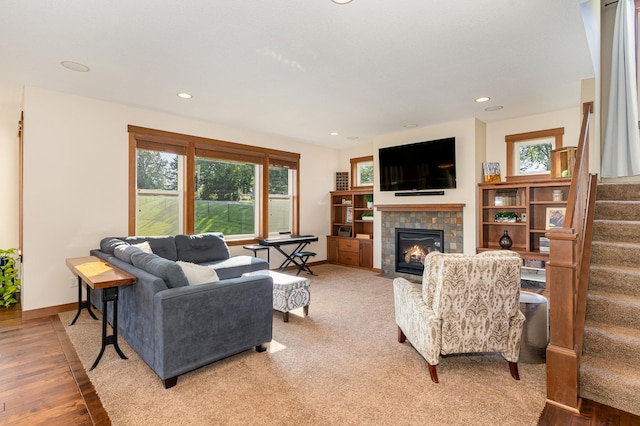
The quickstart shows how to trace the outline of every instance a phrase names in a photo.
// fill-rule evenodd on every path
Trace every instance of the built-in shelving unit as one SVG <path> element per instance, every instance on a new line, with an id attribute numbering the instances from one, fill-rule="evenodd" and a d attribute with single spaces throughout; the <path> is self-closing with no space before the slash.
<path id="1" fill-rule="evenodd" d="M 479 184 L 479 234 L 477 251 L 493 250 L 500 249 L 499 241 L 506 229 L 513 242 L 512 250 L 516 251 L 525 259 L 548 261 L 548 252 L 541 251 L 541 237 L 544 245 L 544 235 L 547 231 L 549 225 L 558 226 L 558 222 L 554 221 L 554 215 L 559 214 L 566 208 L 570 182 L 568 178 L 553 179 Z M 516 213 L 516 222 L 496 222 L 496 214 L 501 212 Z"/>
<path id="2" fill-rule="evenodd" d="M 519 253 L 523 259 L 522 279 L 534 284 L 541 283 L 540 287 L 544 288 L 545 276 L 545 264 L 549 257 L 548 251 L 544 250 L 546 233 L 549 225 L 558 226 L 558 222 L 554 220 L 554 214 L 560 214 L 566 207 L 568 194 L 571 182 L 569 178 L 479 184 L 479 234 L 477 252 L 501 249 L 499 241 L 506 230 L 514 243 L 510 249 Z M 515 213 L 517 219 L 512 222 L 500 222 L 495 220 L 498 213 Z"/>
<path id="3" fill-rule="evenodd" d="M 373 204 L 367 201 L 373 194 L 371 189 L 362 189 L 360 190 L 334 191 L 330 193 L 331 201 L 331 235 L 327 235 L 327 252 L 328 262 L 371 269 L 373 265 Z"/>

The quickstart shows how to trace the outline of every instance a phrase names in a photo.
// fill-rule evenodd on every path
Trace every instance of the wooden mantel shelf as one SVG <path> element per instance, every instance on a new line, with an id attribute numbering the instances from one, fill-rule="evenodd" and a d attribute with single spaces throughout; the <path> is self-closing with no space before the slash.
<path id="1" fill-rule="evenodd" d="M 375 207 L 378 211 L 417 211 L 440 212 L 461 212 L 466 204 L 390 204 L 380 205 L 376 204 Z"/>

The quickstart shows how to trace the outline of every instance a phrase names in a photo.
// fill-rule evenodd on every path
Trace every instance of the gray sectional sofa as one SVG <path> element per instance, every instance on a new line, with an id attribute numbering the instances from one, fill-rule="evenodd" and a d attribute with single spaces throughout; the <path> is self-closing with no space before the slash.
<path id="1" fill-rule="evenodd" d="M 230 256 L 223 234 L 217 233 L 194 235 L 180 235 L 165 237 L 109 237 L 101 240 L 99 249 L 93 249 L 90 253 L 137 277 L 137 284 L 119 288 L 118 309 L 118 332 L 164 382 L 165 389 L 174 386 L 179 375 L 254 347 L 261 353 L 272 338 L 272 279 L 266 275 L 241 277 L 243 273 L 269 269 L 268 263 L 262 259 L 249 256 Z M 208 273 L 214 269 L 219 280 L 194 285 L 191 275 L 185 273 L 185 265 L 193 268 L 193 264 L 209 266 L 201 269 Z M 92 301 L 99 306 L 102 294 L 100 290 L 92 291 Z M 108 309 L 108 318 L 112 323 L 112 310 Z"/>

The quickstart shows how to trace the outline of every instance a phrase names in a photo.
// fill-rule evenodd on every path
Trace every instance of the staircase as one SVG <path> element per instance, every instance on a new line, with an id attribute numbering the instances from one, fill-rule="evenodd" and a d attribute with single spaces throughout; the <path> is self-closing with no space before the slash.
<path id="1" fill-rule="evenodd" d="M 580 396 L 640 416 L 640 183 L 598 184 L 593 235 L 589 287 L 587 302 L 583 352 L 580 367 Z"/>

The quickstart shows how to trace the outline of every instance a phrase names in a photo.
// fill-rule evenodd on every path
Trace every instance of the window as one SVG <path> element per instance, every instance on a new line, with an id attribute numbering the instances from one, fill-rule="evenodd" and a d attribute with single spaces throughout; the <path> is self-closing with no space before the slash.
<path id="1" fill-rule="evenodd" d="M 292 211 L 291 207 L 292 197 L 291 191 L 292 187 L 290 174 L 288 169 L 276 167 L 269 167 L 269 234 L 274 234 L 282 232 L 287 232 L 291 230 L 292 220 Z"/>
<path id="2" fill-rule="evenodd" d="M 551 167 L 551 151 L 562 147 L 562 137 L 564 132 L 564 128 L 551 129 L 511 135 L 507 135 L 504 140 L 507 144 L 507 181 L 539 179 L 549 178 Z"/>
<path id="3" fill-rule="evenodd" d="M 258 214 L 259 198 L 257 187 L 259 180 L 259 166 L 249 163 L 218 160 L 196 157 L 195 178 L 195 233 L 214 232 L 221 232 L 226 235 L 238 238 L 256 238 L 259 234 L 259 218 Z"/>
<path id="4" fill-rule="evenodd" d="M 554 140 L 552 137 L 539 140 L 531 141 L 523 141 L 515 144 L 514 148 L 517 152 L 515 159 L 517 163 L 517 174 L 521 175 L 547 173 L 550 171 L 550 156 Z"/>
<path id="5" fill-rule="evenodd" d="M 142 149 L 137 149 L 136 184 L 137 193 L 136 204 L 137 235 L 168 235 L 180 233 L 182 229 L 183 206 L 182 175 L 184 157 L 178 154 Z"/>
<path id="6" fill-rule="evenodd" d="M 368 156 L 366 157 L 352 158 L 351 160 L 352 188 L 373 186 L 373 173 L 374 169 L 373 162 L 373 156 Z"/>
<path id="7" fill-rule="evenodd" d="M 182 232 L 187 233 L 222 232 L 228 240 L 234 240 L 239 242 L 254 241 L 269 234 L 287 231 L 296 233 L 298 229 L 298 174 L 299 154 L 292 153 L 130 126 L 130 197 L 129 231 L 131 235 L 171 235 Z"/>

